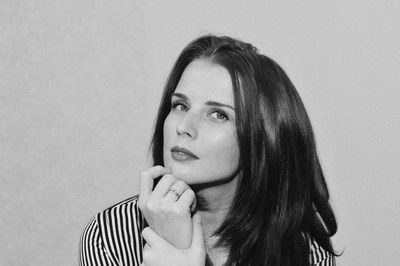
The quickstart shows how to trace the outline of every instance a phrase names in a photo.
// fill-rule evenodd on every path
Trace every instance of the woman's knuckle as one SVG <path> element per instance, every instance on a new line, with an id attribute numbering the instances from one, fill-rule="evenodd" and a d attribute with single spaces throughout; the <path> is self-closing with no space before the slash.
<path id="1" fill-rule="evenodd" d="M 168 203 L 164 203 L 160 205 L 160 211 L 164 213 L 168 213 L 173 212 L 173 206 L 170 204 Z"/>
<path id="2" fill-rule="evenodd" d="M 186 182 L 182 181 L 180 182 L 182 182 L 182 186 L 186 189 L 190 189 L 190 187 Z"/>
<path id="3" fill-rule="evenodd" d="M 195 195 L 194 191 L 193 190 L 189 188 L 190 189 L 185 190 L 187 191 L 185 192 L 189 194 L 189 196 L 194 197 Z"/>
<path id="4" fill-rule="evenodd" d="M 182 216 L 185 212 L 185 210 L 180 206 L 175 205 L 172 209 L 172 211 L 175 215 L 180 216 Z"/>
<path id="5" fill-rule="evenodd" d="M 182 189 L 182 192 L 188 188 L 188 187 L 185 182 L 181 181 L 182 180 L 177 180 L 174 184 L 175 187 L 180 187 L 178 188 Z"/>
<path id="6" fill-rule="evenodd" d="M 164 175 L 162 179 L 164 179 L 164 181 L 166 181 L 173 182 L 175 178 L 174 176 L 170 174 L 165 174 L 167 175 Z"/>
<path id="7" fill-rule="evenodd" d="M 174 184 L 174 185 L 179 186 L 183 186 L 184 184 L 184 182 L 180 180 L 177 180 Z"/>
<path id="8" fill-rule="evenodd" d="M 161 165 L 156 165 L 152 168 L 158 170 L 162 170 L 164 167 Z"/>
<path id="9" fill-rule="evenodd" d="M 149 227 L 145 227 L 142 231 L 142 236 L 145 237 L 146 237 L 149 231 Z"/>
<path id="10" fill-rule="evenodd" d="M 168 206 L 164 203 L 161 203 L 159 206 L 159 211 L 162 212 L 166 212 L 168 210 Z"/>

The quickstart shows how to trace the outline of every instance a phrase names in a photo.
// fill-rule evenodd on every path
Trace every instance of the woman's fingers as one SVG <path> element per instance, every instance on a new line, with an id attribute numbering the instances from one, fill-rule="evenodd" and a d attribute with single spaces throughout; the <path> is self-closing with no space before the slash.
<path id="1" fill-rule="evenodd" d="M 155 166 L 145 171 L 141 172 L 140 176 L 139 195 L 139 199 L 141 199 L 141 201 L 146 201 L 147 197 L 152 193 L 154 183 L 154 179 L 155 179 L 166 174 L 170 173 L 170 170 L 162 166 Z"/>
<path id="2" fill-rule="evenodd" d="M 199 249 L 204 249 L 204 241 L 203 230 L 201 221 L 201 217 L 197 212 L 193 217 L 192 221 L 193 225 L 193 229 L 192 240 L 190 247 L 192 248 Z M 152 248 L 160 248 L 162 245 L 169 244 L 169 243 L 157 234 L 149 227 L 145 227 L 142 231 L 142 235 L 145 240 L 147 245 Z"/>
<path id="3" fill-rule="evenodd" d="M 159 245 L 157 237 L 158 237 L 154 231 L 149 227 L 145 227 L 142 231 L 142 235 L 144 239 L 147 243 L 145 244 L 148 245 L 150 247 L 157 247 L 157 245 Z"/>
<path id="4" fill-rule="evenodd" d="M 191 247 L 197 250 L 201 250 L 204 251 L 204 241 L 203 230 L 201 221 L 201 217 L 197 212 L 193 217 L 192 222 L 193 220 L 193 233 Z"/>
<path id="5" fill-rule="evenodd" d="M 147 226 L 142 232 L 143 237 L 147 242 L 144 247 L 142 255 L 143 261 L 141 266 L 147 265 L 151 266 L 162 265 L 187 266 L 187 265 L 200 266 L 204 266 L 205 264 L 206 254 L 204 244 L 202 228 L 199 214 L 189 221 L 194 227 L 194 229 L 190 235 L 191 244 L 186 247 L 181 248 L 169 243 L 168 240 L 159 235 Z"/>
<path id="6" fill-rule="evenodd" d="M 145 227 L 142 231 L 142 235 L 143 237 L 146 241 L 148 245 L 152 248 L 158 248 L 162 245 L 164 245 L 168 243 L 168 242 L 158 235 L 149 227 Z"/>
<path id="7" fill-rule="evenodd" d="M 193 201 L 193 195 L 184 192 L 191 189 L 187 184 L 171 175 L 170 171 L 160 166 L 155 166 L 146 171 L 141 173 L 140 188 L 138 205 L 146 221 L 153 232 L 175 247 L 185 249 L 190 246 L 193 232 L 192 227 L 193 227 L 190 207 Z M 144 232 L 144 236 L 149 245 L 153 244 L 152 237 L 153 234 L 146 233 L 147 229 Z M 162 177 L 154 188 L 154 179 L 161 175 Z M 183 195 L 183 200 L 178 203 L 178 199 Z"/>
<path id="8" fill-rule="evenodd" d="M 187 189 L 186 189 L 179 199 L 178 198 L 177 204 L 181 205 L 184 208 L 189 208 L 191 212 L 194 211 L 194 210 L 196 206 L 196 202 L 195 193 L 189 188 Z"/>
<path id="9" fill-rule="evenodd" d="M 177 180 L 174 176 L 170 174 L 167 174 L 163 176 L 157 184 L 158 185 L 154 188 L 153 193 L 154 197 L 161 198 L 165 196 L 168 192 L 168 191 L 171 187 Z"/>
<path id="10" fill-rule="evenodd" d="M 185 191 L 190 189 L 190 187 L 184 182 L 180 180 L 177 180 L 175 183 L 170 186 L 165 194 L 164 199 L 169 202 L 174 202 L 178 200 L 183 195 Z"/>

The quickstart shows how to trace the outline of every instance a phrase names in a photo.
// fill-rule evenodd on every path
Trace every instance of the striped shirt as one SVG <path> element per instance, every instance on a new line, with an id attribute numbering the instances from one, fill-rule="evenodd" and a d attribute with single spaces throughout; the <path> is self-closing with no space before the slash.
<path id="1" fill-rule="evenodd" d="M 144 227 L 144 220 L 137 204 L 138 196 L 134 196 L 110 207 L 96 215 L 89 223 L 86 227 L 81 238 L 79 254 L 79 262 L 81 266 L 91 266 L 95 265 L 114 266 L 139 266 L 142 261 L 142 251 L 144 244 L 141 234 L 141 232 Z M 330 266 L 334 265 L 334 259 L 333 255 L 325 250 L 314 241 L 310 245 L 310 265 L 315 266 Z"/>

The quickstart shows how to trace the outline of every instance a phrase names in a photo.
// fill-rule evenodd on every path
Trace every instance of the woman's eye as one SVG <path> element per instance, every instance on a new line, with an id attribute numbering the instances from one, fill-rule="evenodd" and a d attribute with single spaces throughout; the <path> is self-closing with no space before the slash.
<path id="1" fill-rule="evenodd" d="M 187 111 L 188 109 L 188 107 L 184 104 L 180 102 L 174 102 L 176 103 L 172 103 L 172 108 L 178 111 Z"/>
<path id="2" fill-rule="evenodd" d="M 211 114 L 212 117 L 218 120 L 229 120 L 227 115 L 224 111 L 217 109 L 215 110 L 213 110 Z"/>

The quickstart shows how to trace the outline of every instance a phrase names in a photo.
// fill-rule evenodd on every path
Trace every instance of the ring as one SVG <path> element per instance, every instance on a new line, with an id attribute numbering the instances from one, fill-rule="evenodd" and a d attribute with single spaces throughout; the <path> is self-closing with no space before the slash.
<path id="1" fill-rule="evenodd" d="M 176 188 L 171 187 L 167 193 L 172 193 L 173 194 L 179 199 L 181 195 L 178 191 L 179 190 L 174 189 Z"/>

